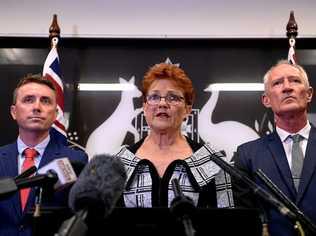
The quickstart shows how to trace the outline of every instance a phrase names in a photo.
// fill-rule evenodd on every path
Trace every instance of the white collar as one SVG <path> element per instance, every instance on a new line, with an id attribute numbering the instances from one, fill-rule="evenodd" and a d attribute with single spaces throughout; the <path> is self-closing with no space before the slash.
<path id="1" fill-rule="evenodd" d="M 35 148 L 38 153 L 42 156 L 44 152 L 46 147 L 48 144 L 50 140 L 50 135 L 48 135 L 43 141 L 39 143 L 35 146 L 32 148 Z M 24 143 L 20 137 L 21 136 L 18 136 L 17 141 L 17 146 L 19 154 L 22 155 L 23 151 L 27 148 L 29 147 Z"/>
<path id="2" fill-rule="evenodd" d="M 285 142 L 286 140 L 290 135 L 299 134 L 303 137 L 304 137 L 304 139 L 308 140 L 310 131 L 311 130 L 311 126 L 308 120 L 307 123 L 302 129 L 295 133 L 290 133 L 278 127 L 276 127 L 276 131 L 278 134 L 282 142 Z"/>

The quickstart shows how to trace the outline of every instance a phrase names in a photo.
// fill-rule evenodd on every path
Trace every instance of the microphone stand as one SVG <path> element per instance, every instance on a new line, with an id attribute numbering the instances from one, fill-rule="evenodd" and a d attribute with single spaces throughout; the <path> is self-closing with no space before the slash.
<path id="1" fill-rule="evenodd" d="M 40 216 L 41 216 L 40 206 L 42 201 L 42 194 L 43 188 L 41 187 L 36 187 L 35 190 L 35 196 L 36 194 L 35 201 L 35 205 L 33 215 L 34 222 L 33 229 L 33 235 L 36 236 L 40 236 L 41 234 L 39 228 L 40 228 L 39 225 L 41 224 L 40 220 L 41 220 Z"/>
<path id="2" fill-rule="evenodd" d="M 35 208 L 33 215 L 33 217 L 35 217 L 36 218 L 41 216 L 41 212 L 40 209 L 42 200 L 42 196 L 43 188 L 41 187 L 37 187 L 36 192 Z"/>
<path id="3" fill-rule="evenodd" d="M 87 210 L 80 210 L 79 212 L 75 213 L 75 215 L 68 219 L 63 222 L 58 231 L 54 236 L 86 236 L 88 232 L 88 228 L 86 223 L 85 222 L 88 212 Z"/>
<path id="4" fill-rule="evenodd" d="M 172 186 L 175 197 L 172 201 L 171 204 L 170 209 L 173 214 L 180 220 L 184 227 L 185 235 L 188 236 L 194 236 L 196 232 L 194 228 L 190 217 L 195 210 L 195 207 L 192 200 L 184 195 L 181 189 L 179 184 L 178 179 L 172 179 Z"/>
<path id="5" fill-rule="evenodd" d="M 250 188 L 253 192 L 253 193 L 273 206 L 283 215 L 295 222 L 297 221 L 299 217 L 291 210 L 278 200 L 271 194 L 262 188 L 240 171 L 232 166 L 224 160 L 223 161 L 222 157 L 225 157 L 222 152 L 215 152 L 207 145 L 205 145 L 206 149 L 209 151 L 211 160 L 226 172 L 237 179 L 241 181 Z"/>
<path id="6" fill-rule="evenodd" d="M 260 169 L 258 169 L 255 173 L 263 182 L 273 194 L 289 208 L 295 215 L 297 219 L 296 223 L 296 228 L 300 231 L 301 229 L 299 225 L 297 225 L 300 222 L 307 227 L 308 230 L 314 234 L 316 234 L 316 227 L 312 221 L 305 215 L 301 211 L 284 193 L 280 190 L 264 172 Z M 300 232 L 301 234 L 302 236 L 302 232 Z"/>

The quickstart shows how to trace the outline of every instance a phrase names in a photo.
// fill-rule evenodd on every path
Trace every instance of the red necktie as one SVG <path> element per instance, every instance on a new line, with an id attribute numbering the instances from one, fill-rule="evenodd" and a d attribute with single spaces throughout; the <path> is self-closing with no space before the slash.
<path id="1" fill-rule="evenodd" d="M 23 172 L 33 166 L 34 166 L 34 158 L 38 155 L 37 151 L 33 148 L 26 148 L 23 153 L 25 157 L 25 159 L 22 166 L 22 172 Z M 26 205 L 28 197 L 30 190 L 30 188 L 24 188 L 26 189 L 21 189 L 20 192 L 21 201 L 22 211 L 23 211 Z"/>

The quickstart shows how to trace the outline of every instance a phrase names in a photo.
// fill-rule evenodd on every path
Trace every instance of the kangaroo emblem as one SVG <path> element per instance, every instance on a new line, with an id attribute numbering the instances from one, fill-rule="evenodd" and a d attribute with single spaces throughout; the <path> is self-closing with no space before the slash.
<path id="1" fill-rule="evenodd" d="M 219 150 L 224 150 L 227 156 L 227 160 L 230 161 L 238 145 L 259 138 L 259 135 L 251 128 L 239 122 L 233 121 L 225 121 L 217 123 L 216 124 L 212 123 L 212 114 L 216 106 L 219 95 L 219 90 L 214 91 L 209 86 L 203 91 L 212 92 L 211 96 L 207 102 L 202 108 L 199 115 L 198 120 L 198 127 L 199 135 L 203 140 L 205 142 L 210 142 L 213 146 Z"/>
<path id="2" fill-rule="evenodd" d="M 134 89 L 122 91 L 121 95 L 121 99 L 117 107 L 110 117 L 106 120 L 90 134 L 86 146 L 86 151 L 91 159 L 94 155 L 101 154 L 106 154 L 104 153 L 112 154 L 116 152 L 123 143 L 125 137 L 127 132 L 131 132 L 134 136 L 135 143 L 139 140 L 139 133 L 131 123 L 134 118 L 142 111 L 142 108 L 134 109 L 133 98 L 139 97 L 142 95 L 138 88 L 135 85 L 135 78 L 134 76 L 128 81 L 122 78 L 118 78 L 121 84 L 126 83 L 132 84 L 133 88 Z"/>

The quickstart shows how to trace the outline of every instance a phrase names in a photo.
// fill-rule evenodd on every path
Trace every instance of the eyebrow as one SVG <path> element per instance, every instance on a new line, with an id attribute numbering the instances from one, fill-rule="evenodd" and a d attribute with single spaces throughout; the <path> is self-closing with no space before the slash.
<path id="1" fill-rule="evenodd" d="M 180 94 L 182 92 L 179 93 L 178 91 L 174 90 L 171 90 L 167 91 L 167 94 L 173 94 L 181 96 L 184 96 Z M 152 90 L 148 92 L 148 94 L 155 93 L 159 93 L 160 95 L 161 91 L 159 90 Z"/>
<path id="2" fill-rule="evenodd" d="M 24 96 L 20 98 L 22 99 L 29 98 L 33 98 L 38 97 L 36 95 L 32 94 L 26 94 L 28 95 L 24 95 Z M 49 96 L 43 95 L 45 96 L 40 96 L 39 99 L 48 99 L 53 100 L 53 98 Z"/>

